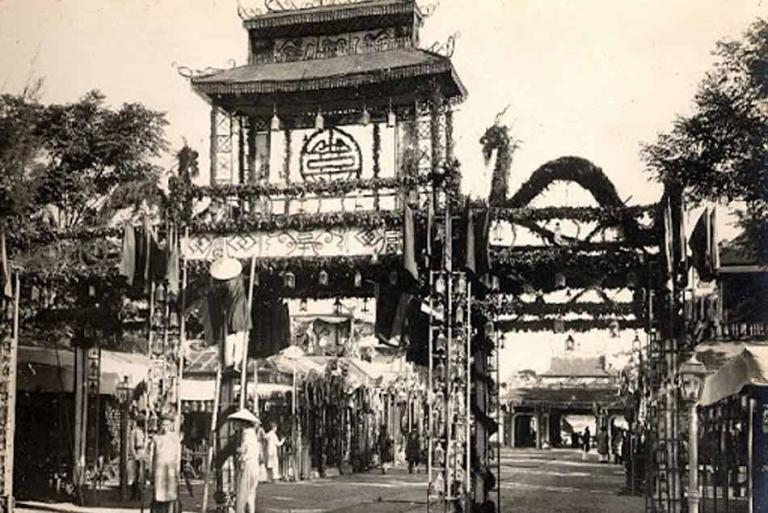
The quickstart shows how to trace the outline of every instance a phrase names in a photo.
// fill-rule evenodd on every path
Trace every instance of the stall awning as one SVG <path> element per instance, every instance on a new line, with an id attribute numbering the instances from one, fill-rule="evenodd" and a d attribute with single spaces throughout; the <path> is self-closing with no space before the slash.
<path id="1" fill-rule="evenodd" d="M 211 379 L 204 379 L 203 380 L 182 378 L 180 389 L 180 394 L 182 401 L 189 402 L 198 402 L 213 401 L 215 392 L 215 380 Z M 260 397 L 268 397 L 276 393 L 284 393 L 292 390 L 290 385 L 270 383 L 258 383 L 258 392 Z M 248 386 L 249 393 L 253 390 L 253 383 L 249 381 Z"/>
<path id="2" fill-rule="evenodd" d="M 67 392 L 72 392 L 74 385 L 74 352 L 70 349 L 59 349 L 47 347 L 41 347 L 19 346 L 18 351 L 18 389 L 23 391 L 52 393 Z M 127 375 L 130 383 L 134 386 L 146 379 L 151 363 L 147 356 L 139 354 L 102 350 L 101 371 L 101 394 L 110 395 L 115 395 L 118 383 Z"/>
<path id="3" fill-rule="evenodd" d="M 702 395 L 701 405 L 706 406 L 713 404 L 727 397 L 740 393 L 744 387 L 751 385 L 758 386 L 768 386 L 768 344 L 745 344 L 742 351 L 728 360 L 713 374 L 707 377 Z"/>

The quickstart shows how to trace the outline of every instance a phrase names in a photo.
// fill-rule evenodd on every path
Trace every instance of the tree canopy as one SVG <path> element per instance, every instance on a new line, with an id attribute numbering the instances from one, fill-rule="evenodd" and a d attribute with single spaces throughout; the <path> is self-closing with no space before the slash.
<path id="1" fill-rule="evenodd" d="M 164 138 L 165 115 L 137 103 L 125 103 L 118 110 L 106 106 L 104 94 L 93 90 L 74 103 L 43 105 L 26 96 L 0 95 L 0 214 L 6 223 L 22 220 L 32 212 L 37 213 L 48 206 L 55 214 L 52 227 L 63 229 L 97 226 L 105 221 L 104 210 L 110 195 L 127 187 L 140 187 L 157 182 L 159 169 L 151 162 L 167 148 Z M 123 198 L 137 198 L 122 194 Z"/>
<path id="2" fill-rule="evenodd" d="M 757 19 L 739 40 L 724 40 L 719 42 L 714 51 L 716 62 L 701 82 L 694 98 L 694 109 L 691 115 L 677 117 L 671 131 L 659 135 L 655 143 L 643 146 L 642 155 L 650 171 L 659 181 L 683 187 L 689 200 L 695 203 L 707 200 L 729 203 L 742 202 L 746 206 L 740 210 L 741 223 L 759 258 L 764 261 L 768 255 L 768 19 Z"/>

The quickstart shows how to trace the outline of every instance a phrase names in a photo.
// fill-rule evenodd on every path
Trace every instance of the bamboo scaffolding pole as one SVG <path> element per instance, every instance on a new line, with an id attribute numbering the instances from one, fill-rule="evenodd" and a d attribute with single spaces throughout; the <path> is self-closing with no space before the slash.
<path id="1" fill-rule="evenodd" d="M 208 504 L 211 471 L 218 420 L 218 412 L 220 400 L 221 386 L 222 377 L 221 362 L 217 366 L 214 395 L 214 399 L 208 450 L 205 463 L 204 472 L 204 483 L 202 505 L 201 513 L 206 513 Z"/>
<path id="2" fill-rule="evenodd" d="M 181 386 L 183 377 L 186 337 L 186 291 L 188 283 L 188 266 L 187 259 L 182 256 L 181 259 L 182 263 L 181 272 L 182 270 L 180 296 L 179 329 L 178 364 L 177 384 L 176 388 L 177 410 L 177 421 L 176 432 L 181 433 L 181 417 L 182 407 Z M 188 237 L 188 227 L 185 231 L 185 238 Z"/>
<path id="3" fill-rule="evenodd" d="M 241 389 L 239 405 L 240 409 L 244 409 L 246 405 L 247 387 L 248 377 L 247 379 L 248 353 L 250 337 L 250 330 L 247 330 L 245 336 L 241 367 L 241 372 L 240 381 Z M 248 311 L 249 321 L 252 317 L 252 313 L 254 294 L 254 282 L 256 254 L 251 257 L 250 266 L 248 292 Z M 254 396 L 257 397 L 256 383 L 254 383 Z M 258 409 L 256 413 L 258 414 Z"/>

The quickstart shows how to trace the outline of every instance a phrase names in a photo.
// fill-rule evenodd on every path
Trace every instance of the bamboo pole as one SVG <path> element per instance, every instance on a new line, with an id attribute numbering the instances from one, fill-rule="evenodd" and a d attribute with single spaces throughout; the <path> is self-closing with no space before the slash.
<path id="1" fill-rule="evenodd" d="M 239 405 L 240 409 L 244 409 L 246 404 L 247 386 L 248 346 L 250 338 L 250 330 L 247 330 L 245 336 L 240 376 L 241 386 L 240 400 Z M 252 310 L 254 291 L 254 285 L 255 263 L 256 255 L 251 256 L 248 292 L 248 311 L 249 321 L 252 317 Z M 254 394 L 256 397 L 257 393 L 254 383 Z"/>
<path id="2" fill-rule="evenodd" d="M 6 505 L 8 513 L 14 513 L 13 485 L 14 443 L 16 417 L 15 413 L 17 378 L 17 362 L 18 356 L 19 334 L 20 290 L 21 279 L 19 271 L 16 271 L 15 279 L 13 322 L 12 345 L 10 352 L 10 374 L 8 386 L 8 401 L 6 415 L 6 464 L 4 480 L 6 496 L 7 501 Z"/>
<path id="3" fill-rule="evenodd" d="M 209 435 L 209 445 L 204 470 L 204 484 L 202 506 L 201 512 L 206 513 L 208 503 L 211 469 L 215 441 L 216 437 L 218 418 L 218 412 L 220 399 L 222 375 L 221 362 L 217 366 L 215 386 L 213 410 L 212 414 L 211 427 Z"/>
<path id="4" fill-rule="evenodd" d="M 182 269 L 180 297 L 179 328 L 179 337 L 178 368 L 176 393 L 177 405 L 177 421 L 176 432 L 181 433 L 181 416 L 182 406 L 181 387 L 183 376 L 186 336 L 186 318 L 185 314 L 186 308 L 186 293 L 188 278 L 188 274 L 187 259 L 182 257 Z M 188 229 L 185 229 L 185 238 L 188 237 Z"/>

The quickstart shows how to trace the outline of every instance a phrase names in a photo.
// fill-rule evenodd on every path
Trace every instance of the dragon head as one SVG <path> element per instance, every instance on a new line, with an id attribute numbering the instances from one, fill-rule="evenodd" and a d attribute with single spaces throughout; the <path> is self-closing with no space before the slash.
<path id="1" fill-rule="evenodd" d="M 480 143 L 482 147 L 482 152 L 486 166 L 489 162 L 494 150 L 503 150 L 509 148 L 510 139 L 508 127 L 495 123 L 487 129 L 480 139 Z"/>

